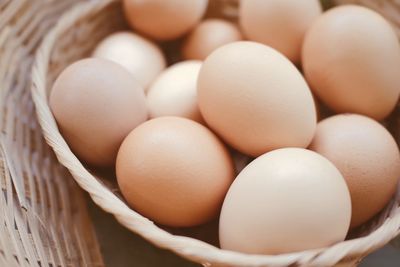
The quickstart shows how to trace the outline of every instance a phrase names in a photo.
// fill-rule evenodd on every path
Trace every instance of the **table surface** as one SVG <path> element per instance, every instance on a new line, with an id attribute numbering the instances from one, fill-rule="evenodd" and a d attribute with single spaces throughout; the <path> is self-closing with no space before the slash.
<path id="1" fill-rule="evenodd" d="M 88 201 L 90 214 L 93 220 L 101 248 L 105 263 L 107 267 L 126 267 L 130 266 L 147 267 L 190 267 L 201 266 L 185 260 L 168 251 L 157 248 L 144 240 L 140 237 L 132 233 L 119 224 L 112 216 L 106 213 L 98 207 L 91 201 L 91 200 Z M 388 245 L 386 247 L 370 255 L 361 263 L 360 267 L 400 267 L 400 249 L 396 249 L 392 246 Z"/>

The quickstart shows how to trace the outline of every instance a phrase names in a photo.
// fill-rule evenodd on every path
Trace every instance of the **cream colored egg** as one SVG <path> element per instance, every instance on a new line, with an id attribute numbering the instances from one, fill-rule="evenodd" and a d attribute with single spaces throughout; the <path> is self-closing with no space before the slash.
<path id="1" fill-rule="evenodd" d="M 192 226 L 204 223 L 216 217 L 219 212 L 226 193 L 234 177 L 234 168 L 229 153 L 222 142 L 209 130 L 200 124 L 188 119 L 176 117 L 161 117 L 147 121 L 132 131 L 124 141 L 119 151 L 116 165 L 117 179 L 122 193 L 130 206 L 143 215 L 161 224 L 176 227 Z"/>
<path id="2" fill-rule="evenodd" d="M 332 109 L 339 113 L 349 112 L 362 114 L 380 120 L 388 116 L 395 106 L 400 95 L 400 76 L 398 72 L 400 68 L 400 48 L 398 39 L 392 27 L 381 15 L 365 7 L 348 5 L 331 9 L 318 18 L 308 32 L 306 36 L 303 48 L 303 67 L 304 73 L 312 89 L 321 100 Z"/>
<path id="3" fill-rule="evenodd" d="M 119 147 L 128 133 L 138 125 L 147 119 L 147 112 L 145 96 L 140 85 L 127 70 L 115 63 L 104 59 L 92 58 L 79 61 L 67 67 L 56 80 L 50 93 L 50 106 L 62 134 L 72 151 L 82 160 L 90 164 L 105 166 L 114 165 Z"/>
<path id="4" fill-rule="evenodd" d="M 300 63 L 301 53 L 301 49 L 305 33 L 322 11 L 320 4 L 318 0 L 241 0 L 239 11 L 239 22 L 244 35 L 250 40 L 266 44 L 278 50 L 295 63 Z"/>
<path id="5" fill-rule="evenodd" d="M 311 92 L 303 77 L 293 64 L 281 54 L 275 50 L 262 44 L 251 42 L 243 41 L 228 44 L 217 49 L 205 60 L 201 68 L 198 80 L 198 98 L 200 111 L 208 125 L 226 142 L 238 151 L 253 156 L 257 156 L 274 149 L 285 147 L 307 147 L 311 141 L 316 127 L 316 110 Z"/>
<path id="6" fill-rule="evenodd" d="M 320 248 L 332 245 L 345 239 L 349 227 L 351 215 L 351 203 L 349 191 L 341 174 L 333 164 L 319 154 L 305 149 L 295 148 L 284 148 L 267 153 L 259 157 L 246 166 L 237 177 L 230 188 L 224 201 L 220 217 L 219 233 L 221 248 L 252 254 L 280 254 Z"/>
<path id="7" fill-rule="evenodd" d="M 221 19 L 207 19 L 197 25 L 197 27 L 189 34 L 184 43 L 182 48 L 182 52 L 185 59 L 194 59 L 203 60 L 217 48 L 221 46 L 233 42 L 242 40 L 241 32 L 236 25 L 228 21 Z"/>
<path id="8" fill-rule="evenodd" d="M 356 227 L 370 219 L 380 211 L 389 201 L 395 192 L 397 188 L 398 181 L 400 176 L 400 152 L 394 139 L 384 127 L 374 120 L 364 116 L 353 114 L 345 114 L 330 117 L 319 122 L 315 136 L 310 148 L 329 159 L 340 170 L 346 181 L 350 190 L 352 201 L 352 215 L 351 226 Z"/>
<path id="9" fill-rule="evenodd" d="M 188 1 L 176 0 L 123 0 L 123 6 L 125 15 L 131 27 L 145 35 L 157 40 L 172 40 L 180 37 L 192 29 L 201 19 L 205 13 L 208 4 L 208 0 L 192 0 Z"/>
<path id="10" fill-rule="evenodd" d="M 130 71 L 143 87 L 146 91 L 150 84 L 166 66 L 166 61 L 162 52 L 158 46 L 150 41 L 136 34 L 129 32 L 117 32 L 107 37 L 98 44 L 93 53 L 94 58 L 95 57 L 107 59 L 115 62 L 125 67 L 129 71 Z"/>
<path id="11" fill-rule="evenodd" d="M 194 120 L 201 123 L 203 120 L 200 113 L 197 102 L 197 80 L 202 62 L 200 61 L 190 60 L 192 61 L 183 61 L 171 66 L 161 73 L 153 83 L 150 88 L 147 95 L 147 101 L 149 110 L 149 114 L 151 118 L 163 116 L 176 116 L 183 117 Z"/>

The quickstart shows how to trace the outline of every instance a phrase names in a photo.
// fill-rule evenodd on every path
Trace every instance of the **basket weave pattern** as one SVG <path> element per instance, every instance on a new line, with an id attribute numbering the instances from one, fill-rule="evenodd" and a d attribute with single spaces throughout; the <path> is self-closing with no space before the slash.
<path id="1" fill-rule="evenodd" d="M 0 2 L 0 127 L 0 260 L 1 267 L 27 266 L 104 266 L 95 234 L 87 212 L 82 191 L 72 179 L 68 179 L 69 175 L 65 168 L 56 163 L 56 159 L 43 138 L 35 114 L 30 92 L 31 78 L 31 69 L 35 51 L 43 37 L 63 12 L 71 7 L 77 0 L 52 1 L 48 0 L 6 0 Z"/>
<path id="2" fill-rule="evenodd" d="M 383 246 L 400 232 L 400 190 L 383 212 L 371 223 L 365 225 L 354 239 L 336 244 L 328 248 L 289 254 L 273 256 L 263 255 L 249 255 L 220 249 L 204 242 L 189 237 L 173 235 L 159 227 L 149 220 L 128 207 L 115 190 L 115 185 L 107 186 L 102 180 L 95 176 L 76 158 L 59 132 L 56 123 L 48 105 L 48 96 L 55 78 L 61 70 L 76 60 L 88 56 L 90 51 L 101 38 L 115 31 L 127 28 L 121 16 L 121 3 L 117 0 L 99 0 L 86 3 L 81 3 L 61 18 L 57 24 L 46 37 L 38 51 L 34 65 L 32 79 L 32 94 L 40 124 L 47 142 L 54 150 L 60 163 L 69 170 L 78 184 L 91 195 L 92 199 L 102 208 L 115 216 L 120 223 L 159 247 L 168 249 L 188 259 L 201 263 L 206 266 L 333 266 L 339 263 L 351 265 L 356 263 L 372 251 Z"/>

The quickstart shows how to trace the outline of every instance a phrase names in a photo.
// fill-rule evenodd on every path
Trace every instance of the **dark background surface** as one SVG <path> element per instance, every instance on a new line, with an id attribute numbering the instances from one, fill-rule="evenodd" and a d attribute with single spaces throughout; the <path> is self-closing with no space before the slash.
<path id="1" fill-rule="evenodd" d="M 194 267 L 201 266 L 185 260 L 168 251 L 159 249 L 123 227 L 110 215 L 106 213 L 89 200 L 89 209 L 97 234 L 105 263 L 107 267 L 128 267 L 132 266 L 139 267 Z M 370 255 L 361 263 L 360 267 L 400 267 L 400 248 L 394 248 L 394 246 L 389 245 Z"/>

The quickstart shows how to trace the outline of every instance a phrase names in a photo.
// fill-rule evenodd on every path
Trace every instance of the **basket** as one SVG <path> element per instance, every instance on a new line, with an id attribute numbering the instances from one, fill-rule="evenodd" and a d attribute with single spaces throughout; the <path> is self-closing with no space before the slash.
<path id="1" fill-rule="evenodd" d="M 44 141 L 35 115 L 30 93 L 30 75 L 35 51 L 44 35 L 64 11 L 70 8 L 77 0 L 56 1 L 44 0 L 36 1 L 24 0 L 0 1 L 0 134 L 0 266 L 6 267 L 21 266 L 104 266 L 97 240 L 86 207 L 86 200 L 81 189 L 72 179 L 65 179 L 69 173 L 55 161 L 54 154 Z"/>
<path id="2" fill-rule="evenodd" d="M 364 257 L 371 252 L 383 246 L 400 233 L 400 189 L 382 213 L 372 222 L 362 227 L 361 231 L 353 239 L 339 243 L 327 248 L 274 256 L 264 255 L 250 255 L 221 249 L 199 240 L 190 237 L 174 235 L 129 208 L 120 195 L 116 185 L 97 177 L 79 161 L 70 149 L 58 130 L 57 125 L 48 105 L 48 97 L 53 82 L 62 69 L 74 61 L 88 56 L 96 44 L 105 36 L 115 31 L 127 29 L 121 11 L 121 3 L 117 0 L 100 0 L 77 4 L 75 8 L 63 16 L 45 38 L 37 52 L 32 74 L 32 94 L 38 116 L 45 138 L 56 154 L 59 162 L 69 170 L 78 184 L 89 193 L 94 202 L 106 211 L 114 215 L 119 222 L 132 231 L 159 247 L 170 250 L 187 259 L 209 266 L 268 266 L 272 267 L 293 266 L 333 266 L 337 264 L 341 266 L 354 266 Z M 56 161 L 50 164 L 57 165 Z"/>

